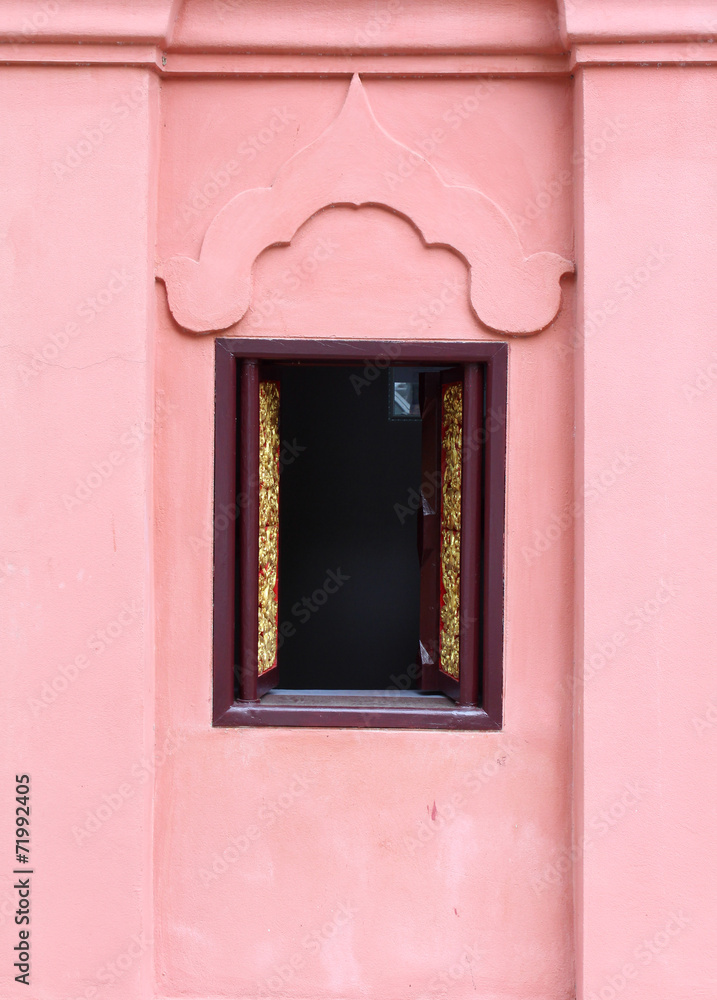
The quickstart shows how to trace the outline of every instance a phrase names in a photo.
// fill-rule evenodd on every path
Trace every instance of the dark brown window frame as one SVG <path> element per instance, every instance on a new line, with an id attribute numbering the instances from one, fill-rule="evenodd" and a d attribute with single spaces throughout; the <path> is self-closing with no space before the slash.
<path id="1" fill-rule="evenodd" d="M 219 727 L 262 726 L 398 728 L 500 730 L 503 722 L 503 642 L 507 371 L 508 346 L 504 343 L 474 342 L 375 341 L 217 338 L 215 342 L 216 364 L 215 416 L 214 614 L 213 659 L 213 725 Z M 248 408 L 237 414 L 237 381 L 241 361 L 315 361 L 325 363 L 484 363 L 487 424 L 484 433 L 481 590 L 482 706 L 432 707 L 427 703 L 411 707 L 396 707 L 396 701 L 387 695 L 385 705 L 348 706 L 342 697 L 329 704 L 263 704 L 258 701 L 234 701 L 235 657 L 234 650 L 236 557 L 236 523 L 238 519 L 243 563 L 254 567 L 258 561 L 258 542 L 253 532 L 256 498 L 238 496 L 236 477 L 238 425 L 243 439 L 258 439 L 258 427 L 252 427 Z M 243 585 L 240 616 L 250 638 L 256 630 L 257 582 L 250 576 Z M 240 456 L 242 480 L 252 481 L 251 453 Z"/>

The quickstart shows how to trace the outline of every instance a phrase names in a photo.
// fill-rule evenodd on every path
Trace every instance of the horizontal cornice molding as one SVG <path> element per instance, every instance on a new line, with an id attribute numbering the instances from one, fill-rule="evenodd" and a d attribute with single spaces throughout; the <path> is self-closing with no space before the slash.
<path id="1" fill-rule="evenodd" d="M 15 42 L 76 42 L 155 43 L 169 49 L 188 51 L 246 52 L 363 53 L 367 54 L 441 52 L 539 53 L 557 54 L 562 51 L 555 0 L 440 0 L 380 0 L 311 0 L 305 6 L 289 0 L 102 0 L 2 0 L 0 7 L 0 38 Z"/>
<path id="2" fill-rule="evenodd" d="M 681 66 L 692 65 L 702 65 L 709 66 L 717 62 L 717 42 L 713 43 L 711 39 L 701 41 L 624 43 L 584 44 L 574 45 L 570 55 L 570 65 L 571 69 L 577 66 L 614 66 L 618 65 L 643 67 L 669 65 Z"/>
<path id="3" fill-rule="evenodd" d="M 345 77 L 358 73 L 366 77 L 455 76 L 495 76 L 558 75 L 570 73 L 569 54 L 553 56 L 520 54 L 492 55 L 483 54 L 463 55 L 450 54 L 396 55 L 383 56 L 366 54 L 328 55 L 275 53 L 258 54 L 180 53 L 149 45 L 56 43 L 10 44 L 0 42 L 0 64 L 24 63 L 42 65 L 120 65 L 149 67 L 163 76 L 300 76 Z"/>
<path id="4" fill-rule="evenodd" d="M 618 0 L 558 0 L 561 35 L 566 49 L 585 43 L 632 43 L 655 42 L 690 44 L 717 37 L 717 5 L 714 0 Z"/>
<path id="5" fill-rule="evenodd" d="M 189 53 L 168 51 L 156 45 L 55 43 L 12 44 L 0 42 L 0 65 L 26 64 L 30 65 L 121 66 L 145 67 L 166 78 L 183 76 L 262 77 L 346 77 L 358 72 L 363 78 L 458 77 L 484 76 L 499 77 L 559 76 L 569 74 L 577 67 L 606 66 L 710 66 L 717 63 L 717 43 L 707 39 L 675 42 L 579 44 L 563 55 L 490 54 L 356 55 L 324 55 L 279 53 L 251 54 Z"/>
<path id="6" fill-rule="evenodd" d="M 85 0 L 3 0 L 0 4 L 0 41 L 8 43 L 59 42 L 155 43 L 166 44 L 183 0 L 143 0 L 139 3 L 128 0 L 111 0 L 101 3 Z"/>
<path id="7" fill-rule="evenodd" d="M 378 76 L 377 67 L 386 60 L 411 72 L 520 74 L 567 71 L 571 64 L 641 63 L 632 46 L 664 46 L 663 52 L 651 49 L 648 62 L 704 64 L 712 61 L 712 40 L 717 38 L 717 0 L 513 0 L 509 6 L 499 0 L 445 0 L 439 5 L 430 0 L 388 0 L 380 7 L 371 0 L 313 0 L 309 11 L 289 0 L 231 0 L 109 0 L 101 4 L 84 0 L 2 0 L 0 7 L 0 61 L 5 62 L 155 65 L 161 73 L 238 74 L 256 72 L 311 73 L 313 60 L 324 68 L 346 59 L 349 71 Z M 626 51 L 620 56 L 610 50 L 617 45 Z"/>

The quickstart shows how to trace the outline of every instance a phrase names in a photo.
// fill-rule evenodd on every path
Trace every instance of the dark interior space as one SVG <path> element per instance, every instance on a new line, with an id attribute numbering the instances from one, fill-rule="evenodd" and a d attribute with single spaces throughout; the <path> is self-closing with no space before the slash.
<path id="1" fill-rule="evenodd" d="M 367 380 L 364 367 L 281 365 L 281 439 L 284 446 L 280 491 L 279 576 L 279 622 L 285 626 L 278 655 L 280 689 L 379 690 L 393 685 L 392 676 L 403 674 L 417 659 L 419 627 L 419 570 L 415 509 L 421 474 L 421 422 L 414 409 L 394 407 L 395 384 L 403 378 L 401 367 Z M 399 387 L 410 401 L 410 387 Z"/>

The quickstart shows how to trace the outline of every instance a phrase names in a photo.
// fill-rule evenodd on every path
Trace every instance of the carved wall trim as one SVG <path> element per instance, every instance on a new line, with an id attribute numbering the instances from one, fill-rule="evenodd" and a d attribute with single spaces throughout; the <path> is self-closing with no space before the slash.
<path id="1" fill-rule="evenodd" d="M 269 246 L 289 244 L 299 228 L 320 210 L 336 206 L 376 206 L 400 215 L 414 226 L 426 246 L 450 248 L 464 260 L 469 270 L 470 303 L 476 316 L 485 326 L 500 333 L 524 335 L 543 329 L 555 318 L 561 303 L 560 276 L 573 270 L 573 264 L 555 253 L 541 252 L 525 257 L 515 228 L 501 207 L 477 189 L 446 184 L 434 167 L 419 154 L 392 138 L 376 121 L 359 78 L 354 75 L 341 113 L 322 135 L 284 164 L 271 187 L 250 189 L 235 196 L 217 214 L 208 227 L 198 261 L 185 256 L 173 256 L 159 265 L 156 275 L 165 282 L 171 312 L 180 326 L 198 333 L 223 330 L 243 319 L 251 300 L 253 261 Z M 392 190 L 386 176 L 394 172 L 399 158 L 408 154 L 417 165 L 415 171 Z"/>
<path id="2" fill-rule="evenodd" d="M 712 39 L 689 37 L 681 41 L 667 40 L 632 42 L 614 41 L 566 45 L 567 52 L 561 54 L 451 53 L 378 55 L 275 52 L 261 53 L 172 52 L 155 45 L 64 42 L 40 42 L 21 44 L 4 41 L 0 35 L 0 64 L 53 65 L 101 65 L 145 68 L 161 79 L 176 77 L 235 77 L 239 78 L 320 76 L 326 78 L 345 77 L 355 71 L 365 78 L 423 78 L 428 75 L 456 78 L 482 76 L 497 78 L 568 76 L 577 65 L 609 66 L 624 65 L 643 68 L 651 65 L 712 66 L 716 59 Z"/>

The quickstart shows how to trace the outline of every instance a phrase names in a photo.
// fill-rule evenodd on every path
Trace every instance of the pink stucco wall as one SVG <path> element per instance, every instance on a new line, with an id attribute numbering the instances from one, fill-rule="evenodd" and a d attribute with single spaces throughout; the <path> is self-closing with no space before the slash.
<path id="1" fill-rule="evenodd" d="M 17 2 L 0 11 L 0 291 L 4 493 L 0 566 L 6 694 L 0 736 L 6 768 L 0 798 L 10 831 L 14 772 L 33 775 L 32 987 L 13 982 L 14 900 L 11 847 L 0 870 L 1 995 L 53 999 L 109 997 L 482 998 L 486 1000 L 648 1000 L 714 996 L 715 866 L 715 639 L 714 433 L 717 380 L 710 285 L 717 234 L 714 188 L 716 70 L 709 66 L 710 11 L 675 3 L 583 1 L 429 5 L 291 4 Z M 228 335 L 508 340 L 510 346 L 506 540 L 505 727 L 502 733 L 212 729 L 210 725 L 213 426 L 213 336 L 182 332 L 171 315 L 156 263 L 178 253 L 196 258 L 213 217 L 236 192 L 269 185 L 282 165 L 335 120 L 356 70 L 380 126 L 410 149 L 421 149 L 447 183 L 478 188 L 507 213 L 528 255 L 548 250 L 577 262 L 555 323 L 531 337 L 507 338 L 483 328 L 469 307 L 465 262 L 449 248 L 426 248 L 413 226 L 381 207 L 328 209 L 306 222 L 288 247 L 272 247 L 256 260 L 251 309 Z M 421 306 L 440 312 L 426 329 Z"/>
<path id="2" fill-rule="evenodd" d="M 107 988 L 107 964 L 127 952 L 136 936 L 150 936 L 151 782 L 145 779 L 142 761 L 153 753 L 154 630 L 152 548 L 153 292 L 154 212 L 158 87 L 155 77 L 136 69 L 13 66 L 0 69 L 0 115 L 3 147 L 0 192 L 4 492 L 2 570 L 5 693 L 0 730 L 5 775 L 0 794 L 9 829 L 0 892 L 2 949 L 8 957 L 17 941 L 11 832 L 15 773 L 29 772 L 32 780 L 33 974 L 31 990 L 13 981 L 12 958 L 2 968 L 2 995 L 80 997 L 88 986 Z M 138 995 L 147 983 L 148 945 L 115 984 L 128 995 Z M 70 153 L 106 119 L 114 126 L 90 155 L 74 160 Z M 132 790 L 126 799 L 115 797 L 123 784 Z"/>
<path id="3" fill-rule="evenodd" d="M 594 836 L 579 865 L 584 982 L 595 991 L 626 978 L 623 996 L 665 998 L 677 995 L 706 997 L 714 993 L 714 940 L 717 873 L 714 856 L 717 816 L 710 797 L 715 777 L 715 633 L 713 627 L 717 558 L 712 499 L 717 485 L 712 443 L 717 413 L 714 322 L 710 284 L 717 237 L 714 169 L 717 135 L 712 113 L 717 92 L 714 68 L 672 67 L 644 69 L 588 69 L 583 75 L 577 133 L 588 146 L 606 116 L 625 115 L 628 125 L 620 141 L 586 166 L 578 223 L 583 250 L 578 424 L 584 483 L 588 483 L 614 452 L 627 448 L 635 458 L 631 471 L 617 479 L 598 504 L 586 508 L 578 581 L 582 594 L 582 646 L 577 662 L 588 664 L 576 729 L 576 749 L 582 792 L 577 798 L 584 831 L 597 831 L 600 815 L 629 785 L 640 789 L 640 802 L 624 814 L 615 809 L 608 831 Z"/>
<path id="4" fill-rule="evenodd" d="M 568 504 L 572 487 L 572 385 L 558 348 L 571 336 L 571 305 L 549 332 L 521 343 L 511 356 L 506 648 L 507 704 L 505 732 L 493 734 L 266 730 L 211 731 L 207 725 L 211 675 L 195 666 L 210 663 L 212 549 L 205 541 L 212 514 L 213 339 L 182 335 L 167 313 L 163 288 L 158 289 L 157 385 L 176 409 L 160 434 L 157 451 L 157 585 L 158 668 L 157 731 L 182 737 L 182 747 L 158 775 L 155 885 L 158 980 L 170 996 L 185 990 L 215 994 L 317 996 L 436 994 L 443 973 L 454 995 L 469 995 L 475 987 L 490 996 L 568 996 L 573 978 L 570 880 L 542 895 L 533 886 L 555 855 L 569 849 L 571 533 L 529 571 L 523 551 L 549 520 L 555 504 Z M 379 208 L 336 208 L 312 218 L 287 248 L 268 249 L 256 266 L 252 310 L 231 332 L 237 336 L 404 337 L 492 338 L 468 312 L 465 265 L 447 249 L 426 250 L 408 223 Z M 225 167 L 245 141 L 282 113 L 290 121 L 242 169 L 241 187 L 265 186 L 290 154 L 316 137 L 337 115 L 346 96 L 347 80 L 171 83 L 163 91 L 159 258 L 176 251 L 198 256 L 198 236 L 221 206 L 220 195 L 192 214 L 192 192 Z M 476 177 L 475 161 L 484 155 L 483 189 L 518 216 L 536 178 L 545 182 L 569 167 L 570 91 L 565 81 L 501 81 L 455 130 L 443 117 L 475 93 L 475 81 L 368 81 L 365 90 L 379 122 L 410 147 L 441 125 L 445 136 L 435 160 L 454 183 Z M 571 255 L 570 191 L 567 187 L 533 243 Z M 428 331 L 410 321 L 435 299 L 446 308 Z M 343 904 L 352 916 L 334 936 L 321 932 Z M 232 943 L 249 935 L 257 942 L 250 954 Z M 222 803 L 207 827 L 208 803 Z M 481 954 L 461 967 L 468 947 Z M 228 108 L 244 109 L 234 120 Z"/>

